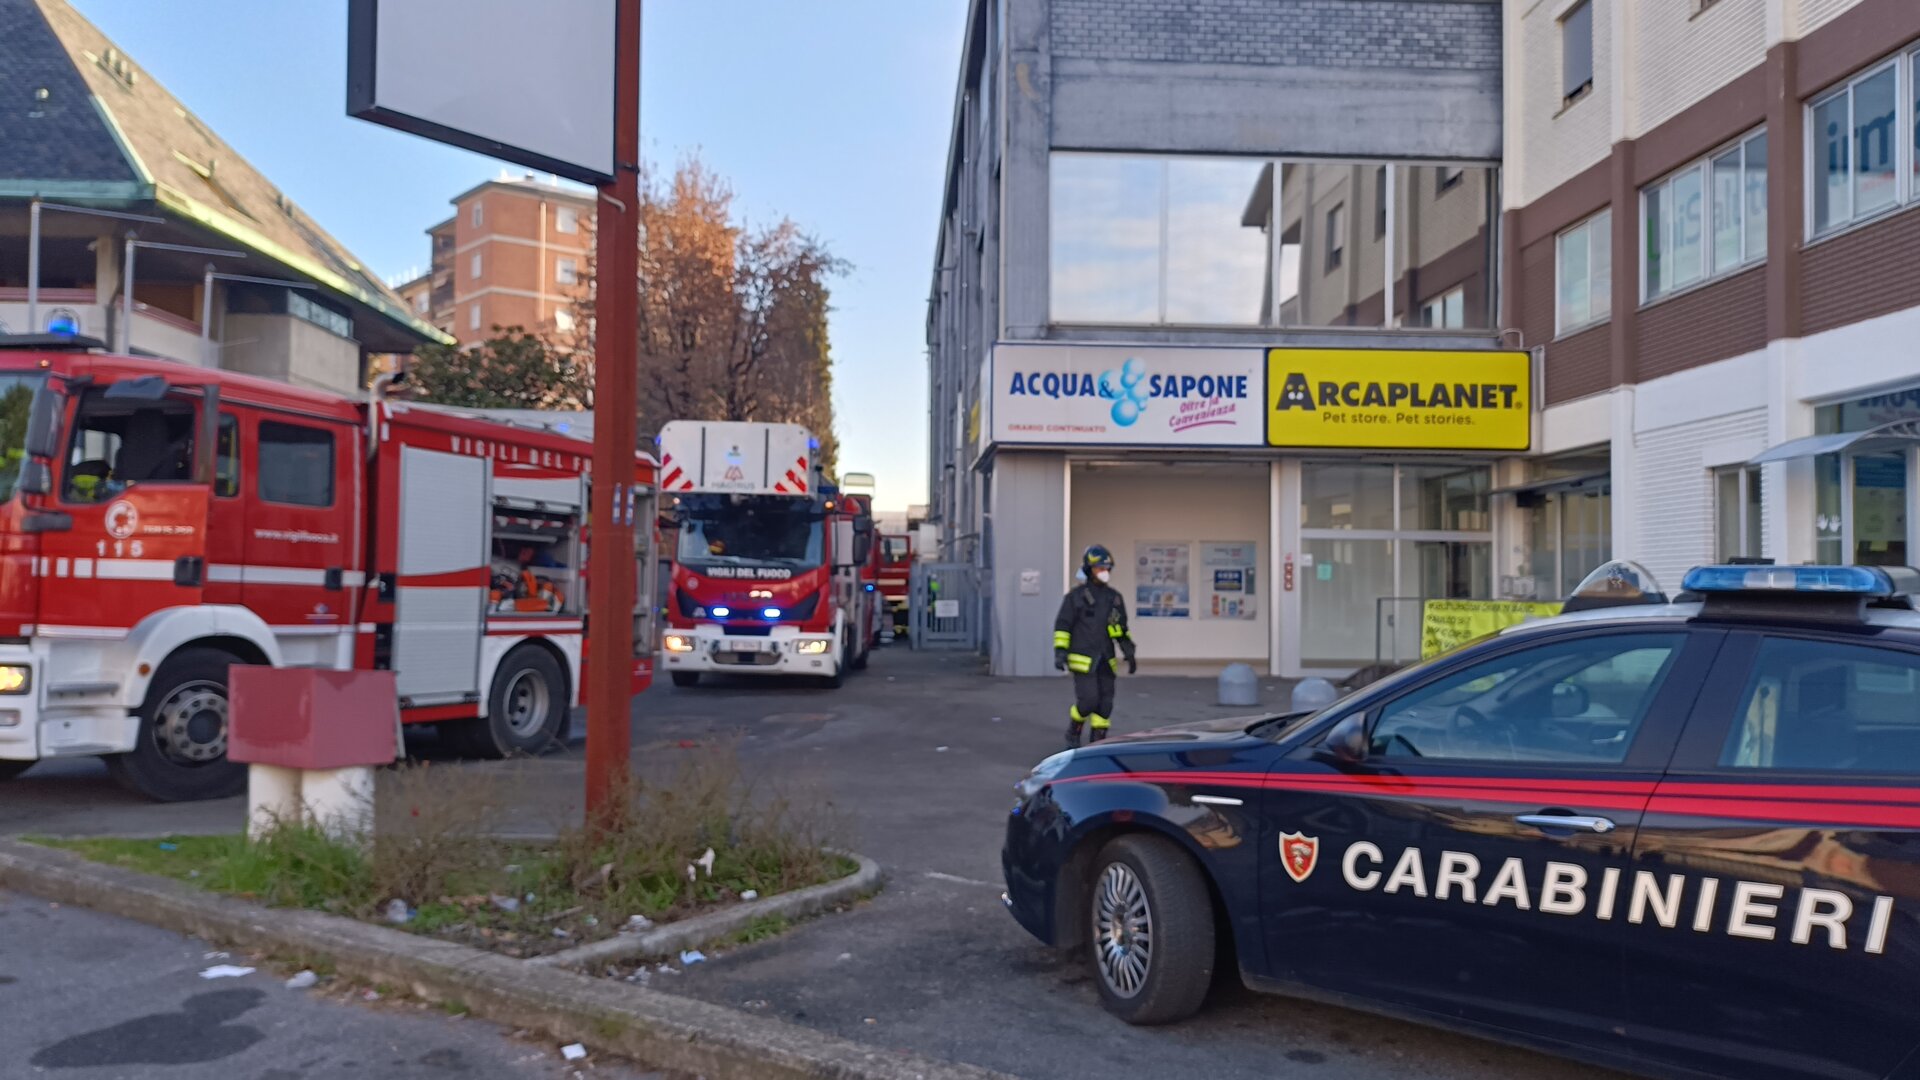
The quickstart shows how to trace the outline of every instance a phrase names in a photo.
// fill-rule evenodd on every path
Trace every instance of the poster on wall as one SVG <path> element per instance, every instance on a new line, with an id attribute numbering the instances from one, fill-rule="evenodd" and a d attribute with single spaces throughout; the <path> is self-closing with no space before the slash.
<path id="1" fill-rule="evenodd" d="M 1138 541 L 1136 545 L 1135 585 L 1136 597 L 1133 614 L 1137 617 L 1186 618 L 1191 616 L 1189 577 L 1189 545 L 1184 542 Z"/>
<path id="2" fill-rule="evenodd" d="M 1207 603 L 1200 610 L 1201 618 L 1253 620 L 1257 614 L 1256 545 L 1253 541 L 1219 542 L 1202 541 L 1201 546 L 1202 582 L 1208 589 Z"/>

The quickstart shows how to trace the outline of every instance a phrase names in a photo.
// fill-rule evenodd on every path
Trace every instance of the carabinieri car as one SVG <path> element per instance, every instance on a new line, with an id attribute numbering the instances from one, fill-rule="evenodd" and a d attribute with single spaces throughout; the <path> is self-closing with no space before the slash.
<path id="1" fill-rule="evenodd" d="M 1127 737 L 1049 757 L 1021 782 L 1002 851 L 1009 909 L 1043 943 L 1086 951 L 1107 1007 L 1131 1023 L 1174 1022 L 1199 1009 L 1218 966 L 1235 967 L 1248 986 L 1348 1004 L 1656 1076 L 1920 1078 L 1920 648 L 1919 573 L 1899 568 L 1740 565 L 1695 568 L 1671 604 L 1636 566 L 1611 564 L 1595 574 L 1558 617 L 1519 625 L 1397 674 L 1316 713 L 1204 722 Z"/>

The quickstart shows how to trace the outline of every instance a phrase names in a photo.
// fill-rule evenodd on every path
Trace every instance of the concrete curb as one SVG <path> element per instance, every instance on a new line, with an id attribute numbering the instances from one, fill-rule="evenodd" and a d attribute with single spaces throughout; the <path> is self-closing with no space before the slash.
<path id="1" fill-rule="evenodd" d="M 688 998 L 510 958 L 451 943 L 309 910 L 270 909 L 163 879 L 89 861 L 62 851 L 0 838 L 0 885 L 50 900 L 73 903 L 197 937 L 304 963 L 329 962 L 347 978 L 398 985 L 431 1002 L 458 1002 L 483 1018 L 627 1056 L 648 1066 L 702 1075 L 712 1080 L 1012 1080 L 1004 1074 L 965 1064 L 939 1062 L 865 1046 L 801 1027 Z"/>
<path id="2" fill-rule="evenodd" d="M 524 961 L 534 965 L 575 968 L 628 959 L 662 959 L 724 938 L 749 928 L 759 919 L 773 917 L 802 918 L 877 892 L 882 882 L 882 871 L 874 861 L 852 852 L 834 852 L 855 861 L 859 867 L 853 874 L 822 884 L 734 905 L 708 914 L 680 920 L 641 933 L 626 934 Z"/>

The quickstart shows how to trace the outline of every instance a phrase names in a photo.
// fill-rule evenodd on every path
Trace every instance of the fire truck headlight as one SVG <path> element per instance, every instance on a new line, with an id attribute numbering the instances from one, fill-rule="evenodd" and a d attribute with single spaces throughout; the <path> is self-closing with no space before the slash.
<path id="1" fill-rule="evenodd" d="M 25 665 L 0 665 L 0 694 L 9 695 L 18 695 L 28 693 L 31 685 L 31 668 Z"/>
<path id="2" fill-rule="evenodd" d="M 826 640 L 803 640 L 796 643 L 796 652 L 803 655 L 815 655 L 824 654 L 829 650 L 830 642 Z"/>
<path id="3" fill-rule="evenodd" d="M 710 614 L 717 618 L 728 618 L 731 614 L 730 608 L 723 606 L 710 607 Z"/>
<path id="4" fill-rule="evenodd" d="M 762 613 L 763 617 L 768 620 L 778 620 L 781 616 L 781 609 L 774 607 L 766 607 Z"/>
<path id="5" fill-rule="evenodd" d="M 683 653 L 692 652 L 695 647 L 693 639 L 687 636 L 675 634 L 666 634 L 664 638 L 664 647 L 668 652 Z"/>
<path id="6" fill-rule="evenodd" d="M 20 710 L 12 709 L 0 710 L 0 728 L 18 727 L 22 722 L 22 714 Z"/>

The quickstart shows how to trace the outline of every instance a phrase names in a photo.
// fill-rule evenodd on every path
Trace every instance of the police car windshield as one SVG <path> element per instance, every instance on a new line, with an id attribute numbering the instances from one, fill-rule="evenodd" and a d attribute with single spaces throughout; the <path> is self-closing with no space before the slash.
<path id="1" fill-rule="evenodd" d="M 767 497 L 685 505 L 679 532 L 678 561 L 686 565 L 729 566 L 769 564 L 798 568 L 817 566 L 822 560 L 823 524 L 806 499 Z"/>

